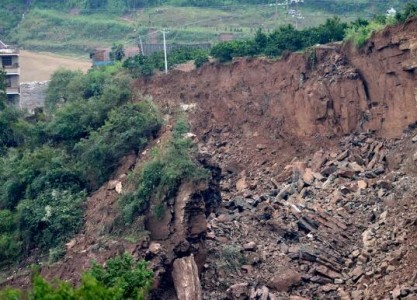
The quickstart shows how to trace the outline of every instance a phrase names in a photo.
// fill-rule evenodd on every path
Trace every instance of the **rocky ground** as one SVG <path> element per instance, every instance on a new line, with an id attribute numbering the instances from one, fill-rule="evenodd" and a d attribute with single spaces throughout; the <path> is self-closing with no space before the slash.
<path id="1" fill-rule="evenodd" d="M 413 137 L 411 132 L 396 140 L 374 139 L 371 134 L 352 134 L 341 139 L 339 143 L 330 149 L 322 149 L 303 159 L 296 158 L 283 168 L 282 173 L 275 177 L 268 171 L 261 175 L 240 177 L 233 186 L 226 178 L 222 184 L 223 208 L 216 214 L 210 215 L 208 221 L 207 246 L 210 250 L 202 277 L 205 299 L 311 299 L 412 299 L 417 295 L 415 259 L 416 255 L 415 236 L 417 209 L 413 154 Z"/>

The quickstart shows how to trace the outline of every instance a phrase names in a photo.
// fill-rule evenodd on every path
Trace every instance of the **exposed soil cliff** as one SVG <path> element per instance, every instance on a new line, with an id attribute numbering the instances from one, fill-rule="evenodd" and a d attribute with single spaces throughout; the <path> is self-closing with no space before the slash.
<path id="1" fill-rule="evenodd" d="M 416 91 L 417 27 L 417 22 L 413 20 L 405 24 L 390 28 L 376 34 L 364 48 L 359 50 L 352 46 L 339 44 L 318 46 L 302 54 L 294 53 L 280 60 L 243 59 L 227 64 L 209 64 L 200 69 L 188 73 L 176 71 L 167 76 L 159 76 L 138 83 L 138 87 L 146 94 L 150 94 L 160 103 L 167 106 L 176 103 L 196 104 L 196 117 L 193 125 L 201 132 L 208 131 L 217 126 L 221 128 L 232 125 L 241 128 L 242 135 L 251 138 L 255 135 L 273 140 L 290 135 L 301 138 L 305 137 L 342 135 L 350 132 L 372 130 L 385 137 L 392 137 L 400 134 L 405 127 L 417 120 Z"/>

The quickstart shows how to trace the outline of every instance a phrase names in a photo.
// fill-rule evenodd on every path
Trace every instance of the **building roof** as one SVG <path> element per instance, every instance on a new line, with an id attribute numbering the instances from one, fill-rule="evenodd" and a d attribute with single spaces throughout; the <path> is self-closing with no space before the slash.
<path id="1" fill-rule="evenodd" d="M 7 45 L 0 40 L 0 49 L 7 49 Z"/>
<path id="2" fill-rule="evenodd" d="M 19 51 L 16 47 L 9 45 L 6 44 L 0 40 L 0 55 L 4 56 L 5 55 L 13 55 L 17 56 L 19 55 Z"/>

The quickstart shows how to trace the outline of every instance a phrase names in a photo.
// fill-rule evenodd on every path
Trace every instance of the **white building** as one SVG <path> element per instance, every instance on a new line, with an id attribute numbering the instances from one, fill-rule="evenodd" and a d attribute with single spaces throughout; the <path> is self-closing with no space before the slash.
<path id="1" fill-rule="evenodd" d="M 0 40 L 0 68 L 6 72 L 6 91 L 9 101 L 16 104 L 19 103 L 20 93 L 20 77 L 19 54 L 19 50 L 4 43 Z"/>

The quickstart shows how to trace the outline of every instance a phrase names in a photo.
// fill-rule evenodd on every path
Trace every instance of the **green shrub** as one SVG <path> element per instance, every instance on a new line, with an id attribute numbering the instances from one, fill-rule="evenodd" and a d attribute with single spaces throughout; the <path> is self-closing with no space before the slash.
<path id="1" fill-rule="evenodd" d="M 14 126 L 22 115 L 22 113 L 11 107 L 7 107 L 2 110 L 0 108 L 0 155 L 5 153 L 7 150 L 7 148 L 14 147 L 18 146 L 18 140 L 16 132 Z"/>
<path id="2" fill-rule="evenodd" d="M 27 150 L 21 152 L 16 150 L 10 151 L 7 156 L 0 158 L 0 184 L 2 187 L 0 190 L 0 208 L 14 209 L 20 200 L 24 198 L 33 199 L 46 188 L 51 188 L 72 189 L 79 190 L 83 189 L 83 183 L 73 165 L 69 165 L 70 161 L 68 156 L 64 151 L 46 146 L 33 151 Z"/>
<path id="3" fill-rule="evenodd" d="M 228 244 L 226 245 L 225 245 L 217 252 L 216 257 L 217 255 L 218 266 L 221 268 L 227 269 L 229 271 L 235 271 L 239 269 L 246 262 L 245 258 L 242 253 L 240 248 L 234 245 Z"/>
<path id="4" fill-rule="evenodd" d="M 200 68 L 203 65 L 209 61 L 209 59 L 208 54 L 200 54 L 195 57 L 194 62 L 196 68 Z"/>
<path id="5" fill-rule="evenodd" d="M 147 208 L 152 197 L 160 204 L 166 199 L 173 197 L 181 183 L 185 181 L 195 181 L 206 180 L 208 177 L 208 173 L 194 162 L 191 157 L 192 153 L 192 141 L 184 136 L 188 129 L 188 126 L 185 120 L 180 119 L 174 128 L 172 139 L 158 151 L 154 152 L 153 158 L 149 161 L 131 177 L 132 182 L 135 187 L 135 191 L 124 194 L 120 200 L 122 208 L 124 219 L 126 223 L 132 223 L 137 215 L 141 214 Z"/>
<path id="6" fill-rule="evenodd" d="M 144 261 L 135 262 L 132 256 L 126 254 L 107 261 L 105 267 L 97 264 L 94 264 L 89 274 L 108 289 L 116 288 L 120 288 L 122 296 L 121 299 L 133 299 L 144 300 L 149 292 L 153 282 L 153 272 L 147 268 L 147 263 Z"/>
<path id="7" fill-rule="evenodd" d="M 117 108 L 110 112 L 109 117 L 105 124 L 96 131 L 91 133 L 90 138 L 81 140 L 75 147 L 79 163 L 79 168 L 83 170 L 84 176 L 92 186 L 100 186 L 116 168 L 121 157 L 127 154 L 131 151 L 137 152 L 145 147 L 149 139 L 153 137 L 159 130 L 161 123 L 161 119 L 156 109 L 151 102 L 146 100 L 135 104 L 130 104 Z"/>
<path id="8" fill-rule="evenodd" d="M 238 57 L 260 55 L 265 55 L 273 57 L 279 56 L 285 51 L 297 51 L 314 45 L 318 43 L 322 44 L 330 42 L 343 40 L 344 32 L 348 25 L 342 22 L 339 18 L 335 17 L 327 20 L 324 24 L 314 27 L 298 30 L 292 25 L 281 26 L 269 34 L 264 34 L 260 28 L 257 32 L 254 38 L 242 41 L 238 41 L 222 42 L 214 46 L 211 50 L 211 55 L 216 58 L 221 62 L 231 61 L 233 57 Z"/>
<path id="9" fill-rule="evenodd" d="M 367 42 L 374 32 L 381 30 L 384 26 L 384 24 L 379 23 L 375 22 L 371 22 L 365 26 L 351 27 L 347 29 L 346 28 L 345 39 L 351 41 L 352 41 L 354 45 L 360 48 L 360 47 L 364 46 L 366 42 Z"/>
<path id="10" fill-rule="evenodd" d="M 21 300 L 22 298 L 23 293 L 19 290 L 10 288 L 5 288 L 4 290 L 0 290 L 0 299 L 5 300 Z"/>
<path id="11" fill-rule="evenodd" d="M 67 282 L 56 280 L 51 284 L 38 275 L 34 275 L 32 288 L 28 292 L 23 292 L 19 290 L 8 288 L 0 291 L 0 299 L 11 300 L 27 299 L 30 300 L 93 300 L 145 300 L 153 284 L 153 272 L 149 270 L 145 261 L 135 262 L 131 255 L 124 255 L 108 260 L 105 267 L 94 264 L 90 270 L 83 274 L 79 287 L 74 287 Z"/>
<path id="12" fill-rule="evenodd" d="M 15 263 L 17 259 L 21 255 L 22 251 L 22 246 L 23 244 L 17 231 L 12 232 L 0 233 L 0 268 L 10 264 Z"/>
<path id="13" fill-rule="evenodd" d="M 61 244 L 53 248 L 49 249 L 48 263 L 51 264 L 55 263 L 56 262 L 60 259 L 65 256 L 66 252 L 66 248 L 64 244 Z"/>
<path id="14" fill-rule="evenodd" d="M 81 278 L 81 285 L 77 288 L 73 288 L 69 283 L 57 280 L 55 281 L 53 285 L 47 282 L 46 280 L 39 276 L 34 276 L 33 287 L 28 298 L 31 300 L 52 299 L 79 300 L 94 300 L 98 299 L 109 300 L 114 300 L 123 299 L 121 296 L 121 289 L 117 287 L 107 288 L 90 275 L 86 274 Z"/>
<path id="15" fill-rule="evenodd" d="M 139 151 L 145 147 L 149 139 L 153 138 L 161 124 L 161 118 L 155 106 L 149 101 L 143 101 L 137 104 L 126 104 L 131 98 L 131 78 L 122 71 L 120 62 L 108 67 L 94 69 L 85 74 L 60 70 L 53 76 L 53 83 L 48 91 L 50 115 L 37 114 L 27 121 L 22 113 L 11 107 L 7 107 L 0 111 L 0 264 L 8 264 L 18 261 L 21 256 L 29 254 L 35 247 L 45 253 L 49 249 L 49 260 L 53 261 L 63 255 L 62 244 L 80 229 L 83 223 L 83 212 L 86 195 L 86 188 L 93 190 L 109 178 L 122 157 L 132 151 Z"/>
<path id="16" fill-rule="evenodd" d="M 6 86 L 6 72 L 3 70 L 5 69 L 0 69 L 0 111 L 4 109 L 6 106 L 7 101 Z"/>
<path id="17" fill-rule="evenodd" d="M 83 191 L 76 193 L 72 191 L 64 190 L 52 189 L 46 191 L 41 194 L 34 200 L 25 200 L 19 203 L 17 208 L 20 230 L 25 244 L 30 248 L 34 246 L 45 249 L 55 247 L 66 241 L 69 237 L 78 232 L 83 224 L 83 203 L 87 194 Z"/>
<path id="18" fill-rule="evenodd" d="M 408 2 L 404 8 L 403 12 L 397 12 L 395 16 L 395 19 L 399 22 L 405 22 L 409 17 L 417 15 L 417 4 L 410 2 Z"/>
<path id="19" fill-rule="evenodd" d="M 145 76 L 145 77 L 153 75 L 155 70 L 163 71 L 165 68 L 165 61 L 163 52 L 156 52 L 149 56 L 139 55 L 126 59 L 123 64 L 123 67 L 129 70 L 133 77 Z M 184 63 L 192 60 L 196 60 L 196 66 L 199 67 L 204 63 L 208 61 L 208 51 L 203 49 L 188 48 L 184 47 L 180 47 L 171 51 L 167 58 L 168 69 L 175 65 Z"/>
<path id="20" fill-rule="evenodd" d="M 18 231 L 17 214 L 5 209 L 6 210 L 0 210 L 0 267 L 15 262 L 17 257 L 19 257 L 21 250 L 22 243 Z"/>

